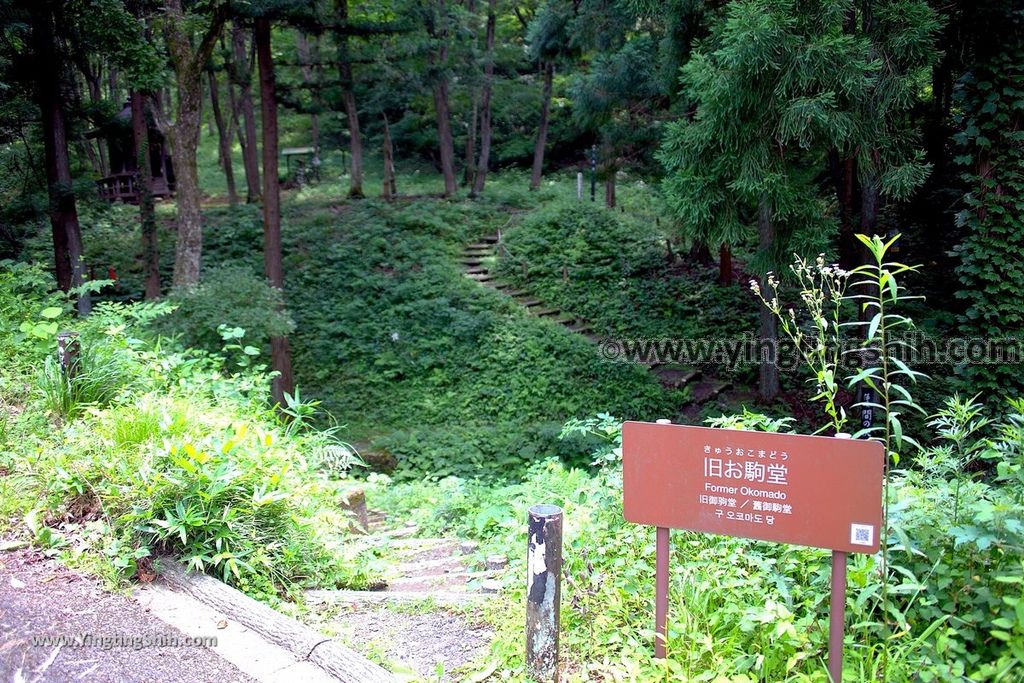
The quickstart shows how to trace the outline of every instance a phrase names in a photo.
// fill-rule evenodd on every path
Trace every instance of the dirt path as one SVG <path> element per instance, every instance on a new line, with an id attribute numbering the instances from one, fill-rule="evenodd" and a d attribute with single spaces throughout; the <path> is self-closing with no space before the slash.
<path id="1" fill-rule="evenodd" d="M 0 683 L 21 683 L 78 681 L 101 682 L 249 682 L 253 680 L 206 647 L 185 644 L 189 635 L 164 624 L 127 596 L 105 592 L 96 579 L 77 574 L 32 549 L 0 553 Z M 56 640 L 42 641 L 45 636 L 64 637 L 64 642 Z M 93 641 L 83 646 L 81 642 L 89 639 Z M 156 645 L 142 642 L 147 638 Z"/>

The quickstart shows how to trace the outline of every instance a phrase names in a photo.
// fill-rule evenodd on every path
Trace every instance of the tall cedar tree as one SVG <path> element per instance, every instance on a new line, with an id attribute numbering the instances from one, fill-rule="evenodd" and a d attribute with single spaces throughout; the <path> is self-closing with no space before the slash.
<path id="1" fill-rule="evenodd" d="M 181 0 L 166 0 L 163 26 L 165 40 L 176 80 L 177 104 L 175 121 L 165 128 L 172 147 L 176 180 L 177 230 L 176 252 L 173 282 L 174 286 L 190 286 L 199 283 L 201 269 L 202 247 L 201 189 L 198 180 L 197 156 L 201 126 L 202 76 L 204 68 L 212 53 L 227 18 L 227 6 L 222 4 L 214 7 L 197 46 L 193 46 L 193 37 L 188 27 L 195 22 L 184 12 Z"/>
<path id="2" fill-rule="evenodd" d="M 716 49 L 695 52 L 682 71 L 682 89 L 696 104 L 696 115 L 670 123 L 659 155 L 668 172 L 665 183 L 666 198 L 688 237 L 706 244 L 732 244 L 756 235 L 759 249 L 752 267 L 762 274 L 760 285 L 768 298 L 775 296 L 765 274 L 777 268 L 796 229 L 820 239 L 832 229 L 825 202 L 819 196 L 814 177 L 830 147 L 844 145 L 856 134 L 854 114 L 838 105 L 836 93 L 867 93 L 877 66 L 866 40 L 841 31 L 844 14 L 836 4 L 802 3 L 791 0 L 742 1 L 731 4 L 708 42 Z M 772 352 L 760 366 L 760 398 L 769 402 L 781 389 Z M 776 319 L 765 310 L 760 317 L 760 338 L 770 346 L 777 339 Z"/>
<path id="3" fill-rule="evenodd" d="M 555 61 L 562 59 L 567 59 L 573 52 L 570 23 L 575 15 L 576 6 L 580 3 L 566 0 L 548 0 L 529 24 L 527 36 L 530 58 L 537 64 L 542 77 L 542 93 L 540 113 L 534 145 L 530 182 L 530 189 L 535 190 L 540 186 L 546 148 L 555 69 Z"/>
<path id="4" fill-rule="evenodd" d="M 492 110 L 491 101 L 493 86 L 495 58 L 495 41 L 497 14 L 497 0 L 489 0 L 486 26 L 484 79 L 480 101 L 480 150 L 479 159 L 476 166 L 471 195 L 476 196 L 483 192 L 490 163 L 490 156 L 492 144 Z"/>
<path id="5" fill-rule="evenodd" d="M 252 60 L 246 37 L 247 32 L 236 20 L 233 24 L 231 34 L 231 66 L 232 94 L 237 87 L 238 95 L 232 113 L 235 119 L 234 123 L 242 153 L 243 163 L 245 172 L 248 204 L 260 201 L 261 192 L 258 139 L 256 129 L 256 120 L 252 95 Z"/>
<path id="6" fill-rule="evenodd" d="M 278 171 L 278 118 L 275 74 L 272 53 L 270 18 L 258 17 L 254 21 L 254 37 L 259 72 L 263 155 L 263 191 L 264 257 L 265 275 L 272 286 L 283 291 L 284 285 L 281 239 L 280 185 Z M 289 340 L 286 335 L 271 337 L 272 367 L 278 373 L 272 384 L 272 397 L 277 404 L 284 406 L 286 401 L 285 394 L 294 394 L 294 378 L 291 365 Z"/>
<path id="7" fill-rule="evenodd" d="M 440 163 L 444 184 L 444 197 L 450 197 L 458 191 L 455 175 L 454 145 L 450 119 L 450 113 L 448 60 L 449 50 L 449 24 L 451 19 L 449 15 L 446 0 L 425 0 L 432 5 L 425 13 L 427 20 L 427 32 L 433 44 L 428 55 L 428 67 L 431 83 L 437 131 Z"/>
<path id="8" fill-rule="evenodd" d="M 66 85 L 67 63 L 56 37 L 61 31 L 62 3 L 45 1 L 31 4 L 32 45 L 40 74 L 46 75 L 36 80 L 36 96 L 41 115 L 44 144 L 45 166 L 50 205 L 49 209 L 55 260 L 55 270 L 59 287 L 65 291 L 83 285 L 85 269 L 81 232 L 73 188 L 68 143 L 68 121 L 64 105 L 70 99 L 65 91 Z M 80 314 L 87 315 L 91 309 L 89 294 L 82 294 L 78 300 L 77 307 Z"/>
<path id="9" fill-rule="evenodd" d="M 136 89 L 131 91 L 130 100 L 134 150 L 137 164 L 136 176 L 139 198 L 142 253 L 145 272 L 144 294 L 146 299 L 155 299 L 161 296 L 161 288 L 159 265 L 159 256 L 153 190 L 152 171 L 150 163 L 149 136 L 149 128 L 146 115 L 147 97 L 140 91 Z"/>
<path id="10" fill-rule="evenodd" d="M 363 145 L 354 88 L 352 60 L 349 50 L 349 23 L 348 0 L 336 0 L 336 6 L 338 26 L 337 37 L 338 46 L 337 51 L 339 76 L 342 88 L 342 97 L 348 125 L 351 161 L 349 196 L 355 198 L 363 197 Z"/>

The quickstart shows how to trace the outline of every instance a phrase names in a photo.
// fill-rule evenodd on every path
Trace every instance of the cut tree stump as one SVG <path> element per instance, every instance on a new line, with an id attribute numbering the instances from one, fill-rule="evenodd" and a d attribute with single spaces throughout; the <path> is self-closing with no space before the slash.
<path id="1" fill-rule="evenodd" d="M 260 634 L 268 640 L 305 660 L 312 662 L 343 683 L 395 683 L 397 679 L 389 672 L 360 655 L 307 626 L 278 612 L 214 578 L 201 574 L 187 572 L 183 565 L 164 557 L 162 577 L 166 584 L 191 596 L 202 603 L 219 611 L 227 617 Z"/>

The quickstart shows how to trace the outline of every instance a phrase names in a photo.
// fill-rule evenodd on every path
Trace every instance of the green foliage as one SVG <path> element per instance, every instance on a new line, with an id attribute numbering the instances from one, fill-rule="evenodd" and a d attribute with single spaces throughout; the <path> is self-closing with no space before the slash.
<path id="1" fill-rule="evenodd" d="M 257 348 L 267 345 L 270 337 L 286 335 L 294 329 L 294 324 L 283 308 L 283 299 L 280 292 L 269 285 L 265 279 L 254 274 L 251 269 L 240 265 L 226 265 L 207 269 L 199 285 L 183 290 L 173 291 L 169 299 L 175 306 L 174 312 L 156 323 L 156 329 L 166 335 L 178 337 L 186 347 L 217 351 L 222 345 L 221 324 L 243 329 L 250 343 Z"/>
<path id="2" fill-rule="evenodd" d="M 340 482 L 359 459 L 340 457 L 335 431 L 281 424 L 267 406 L 268 377 L 238 342 L 242 331 L 224 327 L 225 356 L 184 349 L 151 336 L 147 329 L 170 305 L 100 303 L 88 319 L 76 322 L 82 350 L 72 379 L 65 378 L 50 355 L 40 371 L 43 397 L 9 395 L 22 379 L 17 364 L 0 372 L 5 451 L 1 474 L 5 533 L 23 533 L 6 514 L 19 513 L 33 542 L 49 552 L 63 552 L 70 560 L 97 563 L 112 577 L 131 578 L 159 551 L 170 553 L 196 569 L 209 572 L 254 594 L 273 599 L 297 585 L 314 579 L 320 585 L 364 586 L 376 580 L 375 551 L 358 543 L 345 546 L 334 530 L 345 527 L 336 503 Z M 23 286 L 0 289 L 0 311 L 16 311 L 15 292 L 28 301 L 23 310 L 33 311 L 41 297 L 31 271 L 26 271 Z M 45 410 L 57 411 L 62 419 L 50 423 Z M 18 412 L 7 413 L 7 404 L 19 399 Z"/>
<path id="3" fill-rule="evenodd" d="M 597 334 L 653 339 L 710 338 L 750 331 L 755 323 L 753 297 L 737 298 L 737 292 L 717 285 L 713 270 L 668 264 L 666 256 L 665 237 L 649 219 L 623 216 L 587 203 L 561 203 L 530 213 L 519 226 L 505 233 L 497 268 L 502 277 L 524 288 L 548 304 L 591 322 Z"/>
<path id="4" fill-rule="evenodd" d="M 682 401 L 679 392 L 667 392 L 639 368 L 602 361 L 593 345 L 545 321 L 533 319 L 506 297 L 483 288 L 464 277 L 456 259 L 464 244 L 509 224 L 508 206 L 501 201 L 385 203 L 368 200 L 333 209 L 318 198 L 319 188 L 290 207 L 285 237 L 287 301 L 296 326 L 292 339 L 295 369 L 305 397 L 322 402 L 322 409 L 348 424 L 354 441 L 369 441 L 397 456 L 408 476 L 414 473 L 475 475 L 490 472 L 503 474 L 555 450 L 570 457 L 585 458 L 585 451 L 554 440 L 560 424 L 569 417 L 588 414 L 604 406 L 627 417 L 652 417 L 667 414 Z M 221 248 L 238 249 L 237 243 L 209 244 L 207 260 L 218 261 Z M 211 216 L 211 232 L 219 232 L 219 218 L 234 220 L 229 213 Z M 250 329 L 218 307 L 222 320 Z M 488 192 L 502 191 L 500 178 Z M 219 319 L 211 311 L 208 325 Z"/>
<path id="5" fill-rule="evenodd" d="M 835 434 L 843 432 L 847 418 L 844 407 L 836 405 L 840 381 L 839 372 L 842 353 L 841 315 L 846 295 L 847 281 L 850 274 L 833 265 L 826 265 L 824 255 L 818 255 L 813 266 L 797 255 L 790 268 L 800 289 L 801 312 L 798 316 L 794 307 L 785 308 L 776 295 L 768 300 L 755 279 L 749 285 L 761 302 L 779 321 L 782 334 L 789 338 L 813 376 L 816 392 L 809 400 L 822 402 L 831 424 L 822 426 L 818 432 L 831 427 Z M 768 288 L 773 292 L 777 291 L 780 282 L 769 273 Z"/>
<path id="6" fill-rule="evenodd" d="M 0 360 L 7 368 L 14 364 L 27 366 L 42 360 L 47 353 L 56 349 L 56 336 L 70 309 L 66 298 L 61 295 L 48 293 L 51 277 L 39 266 L 2 260 L 0 264 Z"/>
<path id="7" fill-rule="evenodd" d="M 985 34 L 991 49 L 985 49 L 981 62 L 962 79 L 958 92 L 958 103 L 962 110 L 960 131 L 955 137 L 960 153 L 955 159 L 964 166 L 963 179 L 970 191 L 964 198 L 965 207 L 957 216 L 958 223 L 966 230 L 965 240 L 954 248 L 961 260 L 958 274 L 962 286 L 957 295 L 967 307 L 959 323 L 965 335 L 996 339 L 1016 336 L 1024 324 L 1024 309 L 1018 294 L 1024 287 L 1024 268 L 1015 256 L 1024 244 L 1024 133 L 1024 100 L 1020 95 L 1024 82 L 1024 50 L 1019 41 L 1004 40 Z M 1017 368 L 1009 364 L 968 366 L 961 372 L 972 387 L 1001 391 L 1024 386 Z M 1007 8 L 998 12 L 993 25 L 995 31 L 1013 35 L 1024 28 L 1024 16 L 1019 9 Z"/>
<path id="8" fill-rule="evenodd" d="M 75 419 L 88 407 L 102 407 L 108 404 L 133 381 L 135 365 L 108 347 L 88 345 L 65 373 L 53 355 L 45 359 L 39 378 L 39 385 L 43 394 L 45 407 L 64 419 Z"/>
<path id="9" fill-rule="evenodd" d="M 440 481 L 395 483 L 382 476 L 371 477 L 366 491 L 376 505 L 427 530 L 482 540 L 481 554 L 525 546 L 524 508 L 535 502 L 555 503 L 565 509 L 562 644 L 570 679 L 827 682 L 823 661 L 827 647 L 827 615 L 830 590 L 828 554 L 819 550 L 677 531 L 673 533 L 668 660 L 653 660 L 651 623 L 654 588 L 654 530 L 626 523 L 621 514 L 621 480 L 614 453 L 620 434 L 615 420 L 606 415 L 567 423 L 566 437 L 588 434 L 599 438 L 595 459 L 610 465 L 593 475 L 552 460 L 533 464 L 522 481 L 497 485 L 483 481 L 448 478 Z M 880 570 L 876 556 L 851 556 L 847 600 L 846 679 L 905 681 L 1005 681 L 1020 664 L 1019 576 L 1024 549 L 1019 540 L 1021 507 L 1007 505 L 1023 492 L 1018 483 L 971 481 L 969 522 L 953 523 L 949 501 L 955 483 L 945 478 L 908 469 L 893 477 L 893 533 L 888 539 L 894 585 L 888 611 L 901 628 L 889 637 L 881 632 Z M 512 553 L 506 604 L 490 615 L 498 633 L 487 667 L 509 670 L 510 680 L 524 680 L 521 639 L 522 565 L 521 555 Z M 1019 462 L 1024 418 L 1012 413 L 996 428 L 997 440 L 975 431 L 967 444 L 1005 453 Z M 788 431 L 788 425 L 748 411 L 740 418 L 717 421 L 714 426 Z M 958 560 L 950 564 L 954 542 Z"/>

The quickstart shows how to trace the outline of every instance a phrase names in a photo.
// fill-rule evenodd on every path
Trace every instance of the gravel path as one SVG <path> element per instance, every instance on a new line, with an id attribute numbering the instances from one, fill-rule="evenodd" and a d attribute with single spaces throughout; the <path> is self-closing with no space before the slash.
<path id="1" fill-rule="evenodd" d="M 95 579 L 78 574 L 32 550 L 0 553 L 0 683 L 87 681 L 91 682 L 248 683 L 254 681 L 206 647 L 180 646 L 188 635 L 166 625 L 128 597 L 106 592 Z M 34 639 L 47 636 L 66 637 L 66 642 L 40 642 Z M 90 646 L 75 645 L 74 638 L 94 640 Z M 147 637 L 165 646 L 145 646 L 142 640 Z"/>
<path id="2" fill-rule="evenodd" d="M 422 613 L 404 613 L 385 608 L 378 608 L 350 612 L 335 618 L 333 625 L 351 648 L 368 653 L 383 652 L 389 660 L 406 664 L 425 680 L 446 682 L 464 680 L 456 671 L 487 653 L 494 633 L 488 628 L 475 623 L 463 616 L 444 611 L 434 611 Z"/>

